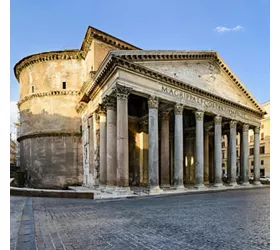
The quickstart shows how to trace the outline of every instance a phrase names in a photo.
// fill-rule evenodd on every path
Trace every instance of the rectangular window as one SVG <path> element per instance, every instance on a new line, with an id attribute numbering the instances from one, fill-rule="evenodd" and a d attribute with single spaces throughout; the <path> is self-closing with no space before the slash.
<path id="1" fill-rule="evenodd" d="M 252 134 L 250 137 L 250 142 L 253 142 L 254 136 Z"/>
<path id="2" fill-rule="evenodd" d="M 264 165 L 264 160 L 261 160 L 261 165 Z"/>
<path id="3" fill-rule="evenodd" d="M 250 155 L 254 155 L 254 148 L 250 148 L 250 153 L 249 151 Z"/>
<path id="4" fill-rule="evenodd" d="M 265 146 L 261 146 L 260 149 L 260 154 L 265 154 Z"/>
<path id="5" fill-rule="evenodd" d="M 251 161 L 251 166 L 254 166 L 254 161 Z"/>
<path id="6" fill-rule="evenodd" d="M 236 157 L 238 157 L 238 150 L 236 150 Z"/>
<path id="7" fill-rule="evenodd" d="M 264 133 L 261 133 L 261 140 L 264 140 Z"/>
<path id="8" fill-rule="evenodd" d="M 66 89 L 66 82 L 64 82 L 62 83 L 63 87 L 62 85 L 63 89 Z"/>
<path id="9" fill-rule="evenodd" d="M 35 89 L 33 85 L 32 87 L 32 93 L 34 93 L 34 89 Z"/>

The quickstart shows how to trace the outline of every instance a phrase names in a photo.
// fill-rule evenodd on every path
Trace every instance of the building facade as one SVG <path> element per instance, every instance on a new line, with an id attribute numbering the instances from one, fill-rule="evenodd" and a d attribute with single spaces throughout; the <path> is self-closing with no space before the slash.
<path id="1" fill-rule="evenodd" d="M 259 139 L 261 122 L 266 112 L 215 51 L 172 51 L 144 50 L 89 26 L 80 50 L 76 50 L 41 53 L 27 57 L 18 62 L 15 67 L 15 74 L 21 86 L 19 103 L 20 117 L 20 154 L 21 167 L 27 170 L 30 181 L 34 186 L 53 188 L 76 184 L 81 184 L 108 190 L 129 191 L 131 186 L 143 186 L 148 188 L 149 192 L 161 192 L 162 188 L 184 189 L 188 185 L 193 185 L 197 188 L 205 188 L 205 184 L 211 183 L 217 187 L 222 186 L 223 157 L 222 138 L 226 135 L 229 142 L 230 165 L 227 165 L 230 185 L 236 185 L 236 165 L 239 159 L 236 154 L 236 137 L 240 133 L 242 142 L 240 148 L 242 170 L 241 173 L 243 184 L 247 186 L 249 178 L 249 130 L 254 131 L 254 183 L 259 184 L 260 168 Z"/>

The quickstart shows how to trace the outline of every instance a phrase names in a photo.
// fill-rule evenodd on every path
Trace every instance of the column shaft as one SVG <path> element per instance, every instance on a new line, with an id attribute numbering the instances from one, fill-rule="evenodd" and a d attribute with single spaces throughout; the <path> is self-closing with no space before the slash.
<path id="1" fill-rule="evenodd" d="M 260 129 L 259 127 L 255 127 L 254 132 L 254 183 L 255 185 L 259 185 L 261 184 L 260 181 L 260 139 L 259 135 Z"/>
<path id="2" fill-rule="evenodd" d="M 214 186 L 218 187 L 222 185 L 222 151 L 221 138 L 222 132 L 221 123 L 222 119 L 220 116 L 216 116 L 214 120 L 215 126 L 215 135 L 214 144 L 215 150 L 214 148 L 215 154 L 215 177 Z"/>
<path id="3" fill-rule="evenodd" d="M 230 156 L 231 166 L 231 170 L 230 175 L 231 173 L 230 180 L 230 185 L 234 185 L 238 184 L 236 182 L 236 128 L 237 122 L 232 120 L 230 123 Z"/>
<path id="4" fill-rule="evenodd" d="M 99 114 L 95 113 L 93 115 L 93 127 L 92 131 L 93 135 L 93 185 L 94 187 L 98 187 L 99 185 L 99 171 L 100 167 L 99 160 L 100 159 L 99 152 L 99 139 L 100 137 L 98 115 Z"/>
<path id="5" fill-rule="evenodd" d="M 175 120 L 174 142 L 174 185 L 176 189 L 180 189 L 184 188 L 183 179 L 183 106 L 178 104 L 176 104 L 174 108 Z"/>
<path id="6" fill-rule="evenodd" d="M 107 130 L 106 121 L 106 115 L 105 111 L 103 107 L 100 107 L 99 113 L 100 121 L 100 186 L 101 188 L 107 185 L 107 167 L 106 160 L 107 162 L 106 153 L 106 134 Z"/>
<path id="7" fill-rule="evenodd" d="M 119 86 L 119 88 L 117 94 L 117 185 L 120 187 L 129 187 L 129 161 L 128 138 L 128 89 Z"/>
<path id="8" fill-rule="evenodd" d="M 170 187 L 170 170 L 169 147 L 169 113 L 167 112 L 163 112 L 161 115 L 161 186 L 164 187 Z"/>
<path id="9" fill-rule="evenodd" d="M 204 182 L 205 184 L 209 184 L 209 131 L 206 127 L 205 131 L 204 146 Z"/>
<path id="10" fill-rule="evenodd" d="M 197 111 L 195 112 L 196 120 L 196 156 L 195 163 L 196 161 L 195 168 L 195 187 L 198 188 L 204 188 L 204 170 L 203 172 L 204 164 L 204 155 L 203 130 L 203 119 L 204 113 L 199 111 Z"/>
<path id="11" fill-rule="evenodd" d="M 242 148 L 241 146 L 242 155 L 241 153 L 242 158 L 241 163 L 242 161 L 242 169 L 241 167 L 242 172 L 241 173 L 243 185 L 245 185 L 249 184 L 248 168 L 249 154 L 248 136 L 248 132 L 249 126 L 248 124 L 244 124 L 243 126 L 242 135 Z"/>
<path id="12" fill-rule="evenodd" d="M 154 97 L 150 97 L 148 100 L 149 112 L 149 188 L 150 192 L 157 192 L 160 190 L 159 187 L 159 167 L 158 146 L 158 99 Z"/>
<path id="13" fill-rule="evenodd" d="M 116 146 L 117 146 L 116 139 L 116 101 L 115 97 L 109 96 L 108 96 L 106 100 L 107 114 L 107 184 L 106 188 L 114 188 L 117 184 L 117 162 L 116 151 L 117 153 Z"/>

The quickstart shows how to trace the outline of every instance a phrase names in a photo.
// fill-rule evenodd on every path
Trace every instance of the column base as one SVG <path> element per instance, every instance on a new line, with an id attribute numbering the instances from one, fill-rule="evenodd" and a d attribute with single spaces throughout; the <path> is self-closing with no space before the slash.
<path id="1" fill-rule="evenodd" d="M 175 190 L 178 191 L 183 191 L 187 190 L 184 185 L 178 185 L 180 186 L 175 186 Z"/>
<path id="2" fill-rule="evenodd" d="M 152 186 L 154 187 L 149 187 L 148 189 L 148 193 L 151 194 L 158 194 L 163 192 L 163 190 L 158 186 Z"/>
<path id="3" fill-rule="evenodd" d="M 196 184 L 194 187 L 195 189 L 200 190 L 206 190 L 207 189 L 205 185 L 203 184 Z"/>
<path id="4" fill-rule="evenodd" d="M 98 190 L 101 191 L 105 191 L 106 187 L 106 185 L 99 185 Z"/>
<path id="5" fill-rule="evenodd" d="M 237 182 L 231 182 L 230 181 L 229 186 L 234 187 L 238 186 Z"/>
<path id="6" fill-rule="evenodd" d="M 242 182 L 241 186 L 249 186 L 252 185 L 248 182 Z"/>
<path id="7" fill-rule="evenodd" d="M 114 191 L 117 187 L 116 186 L 112 186 L 106 185 L 106 188 L 103 190 L 108 193 L 113 193 Z"/>
<path id="8" fill-rule="evenodd" d="M 223 183 L 214 183 L 213 187 L 217 188 L 221 188 L 224 187 Z"/>
<path id="9" fill-rule="evenodd" d="M 170 189 L 171 188 L 170 184 L 164 184 L 159 187 L 162 189 Z"/>
<path id="10" fill-rule="evenodd" d="M 131 187 L 116 187 L 113 192 L 114 195 L 129 195 L 133 194 L 133 193 L 130 188 Z"/>
<path id="11" fill-rule="evenodd" d="M 263 184 L 259 181 L 255 181 L 254 180 L 253 185 L 262 186 Z"/>

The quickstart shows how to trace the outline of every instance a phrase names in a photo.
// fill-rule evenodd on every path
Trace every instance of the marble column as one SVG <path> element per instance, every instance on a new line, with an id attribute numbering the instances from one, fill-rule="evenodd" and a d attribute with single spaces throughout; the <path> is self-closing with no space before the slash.
<path id="1" fill-rule="evenodd" d="M 261 185 L 260 178 L 260 139 L 259 135 L 260 131 L 260 127 L 259 126 L 254 128 L 254 185 Z"/>
<path id="2" fill-rule="evenodd" d="M 106 108 L 107 114 L 107 182 L 106 189 L 111 190 L 115 189 L 117 184 L 117 159 L 116 155 L 117 151 L 116 134 L 116 98 L 113 96 L 106 96 L 105 101 Z"/>
<path id="3" fill-rule="evenodd" d="M 220 116 L 216 116 L 214 119 L 215 129 L 214 147 L 215 157 L 215 175 L 214 186 L 217 187 L 221 187 L 222 185 L 222 137 L 221 139 L 222 133 L 222 129 L 221 125 L 222 119 Z"/>
<path id="4" fill-rule="evenodd" d="M 205 188 L 204 183 L 204 170 L 203 172 L 204 164 L 204 149 L 203 136 L 203 122 L 204 112 L 200 111 L 196 111 L 195 113 L 196 121 L 196 144 L 195 171 L 195 188 L 202 189 L 200 188 Z"/>
<path id="5" fill-rule="evenodd" d="M 230 185 L 233 186 L 237 185 L 236 178 L 236 128 L 237 122 L 233 120 L 231 120 L 230 123 L 230 158 L 231 164 L 230 181 Z"/>
<path id="6" fill-rule="evenodd" d="M 161 115 L 161 187 L 170 187 L 170 173 L 169 154 L 169 112 L 162 112 Z"/>
<path id="7" fill-rule="evenodd" d="M 99 186 L 99 182 L 100 166 L 100 162 L 99 164 L 100 158 L 100 152 L 99 147 L 100 137 L 99 118 L 98 113 L 94 111 L 93 116 L 93 157 L 93 187 L 96 188 Z"/>
<path id="8" fill-rule="evenodd" d="M 241 153 L 242 159 L 242 170 L 241 174 L 242 180 L 242 185 L 249 185 L 248 167 L 249 155 L 248 135 L 249 126 L 248 124 L 243 124 L 242 131 L 242 143 L 241 147 L 242 155 Z"/>
<path id="9" fill-rule="evenodd" d="M 174 185 L 176 189 L 185 189 L 183 182 L 183 105 L 177 103 L 174 107 L 175 120 L 174 137 Z"/>
<path id="10" fill-rule="evenodd" d="M 107 133 L 106 114 L 104 105 L 100 105 L 98 111 L 100 122 L 100 166 L 100 170 L 99 187 L 100 189 L 104 189 L 107 183 L 107 168 L 106 163 L 107 159 L 106 154 L 106 144 L 107 138 L 106 133 Z"/>
<path id="11" fill-rule="evenodd" d="M 239 146 L 240 150 L 239 153 L 240 151 L 240 163 L 239 168 L 240 174 L 239 174 L 241 177 L 242 182 L 243 180 L 242 176 L 243 162 L 243 148 L 242 150 L 243 146 L 243 134 L 242 132 L 238 134 L 240 134 L 240 142 Z"/>
<path id="12" fill-rule="evenodd" d="M 157 97 L 149 97 L 148 99 L 149 115 L 149 167 L 149 192 L 152 193 L 157 193 L 162 191 L 159 187 L 159 161 L 158 150 L 159 152 L 158 145 L 158 108 L 159 102 Z"/>
<path id="13" fill-rule="evenodd" d="M 119 85 L 116 85 L 117 103 L 117 186 L 128 191 L 130 190 L 129 185 L 129 159 L 128 138 L 128 96 L 131 92 L 131 88 Z"/>
<path id="14" fill-rule="evenodd" d="M 204 146 L 204 182 L 205 184 L 209 184 L 209 128 L 205 128 Z"/>

